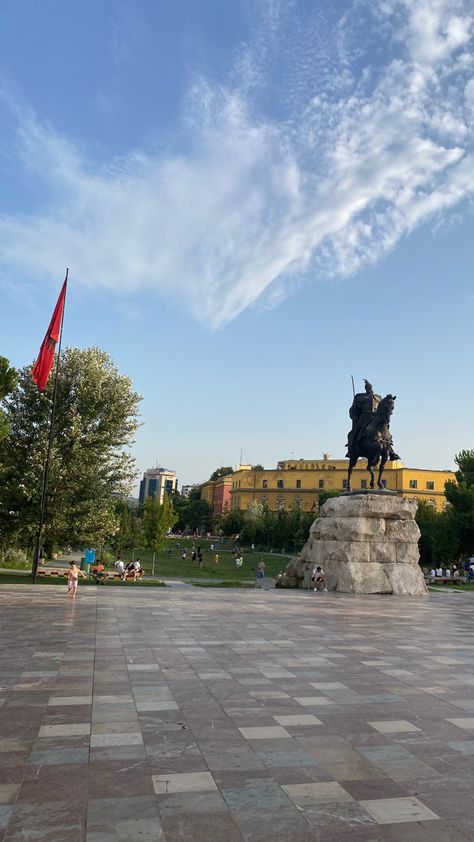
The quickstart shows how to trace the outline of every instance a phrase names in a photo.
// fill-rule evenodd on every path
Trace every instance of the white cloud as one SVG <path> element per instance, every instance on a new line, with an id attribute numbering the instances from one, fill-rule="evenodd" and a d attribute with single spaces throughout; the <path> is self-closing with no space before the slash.
<path id="1" fill-rule="evenodd" d="M 33 216 L 4 215 L 0 220 L 0 266 L 36 277 L 54 275 L 58 266 L 70 265 L 75 279 L 86 285 L 130 292 L 147 286 L 179 299 L 198 319 L 215 328 L 227 323 L 265 294 L 280 302 L 285 282 L 301 275 L 312 264 L 323 275 L 350 274 L 387 253 L 402 236 L 434 214 L 445 212 L 474 192 L 472 113 L 474 74 L 467 57 L 472 22 L 461 0 L 387 0 L 376 5 L 377 15 L 369 21 L 384 39 L 388 62 L 361 65 L 360 49 L 355 58 L 350 54 L 351 28 L 364 23 L 345 13 L 336 27 L 343 89 L 330 82 L 327 69 L 311 78 L 311 56 L 318 31 L 307 37 L 307 50 L 289 67 L 295 98 L 286 116 L 278 119 L 259 113 L 256 89 L 271 81 L 271 49 L 265 56 L 265 72 L 251 46 L 238 57 L 241 84 L 220 87 L 198 80 L 188 95 L 183 122 L 189 143 L 185 154 L 135 152 L 105 168 L 94 167 L 71 143 L 43 124 L 29 110 L 19 110 L 19 162 L 36 180 L 43 177 L 47 190 L 43 211 Z M 281 5 L 271 0 L 272 48 L 276 53 L 283 36 L 278 32 Z"/>

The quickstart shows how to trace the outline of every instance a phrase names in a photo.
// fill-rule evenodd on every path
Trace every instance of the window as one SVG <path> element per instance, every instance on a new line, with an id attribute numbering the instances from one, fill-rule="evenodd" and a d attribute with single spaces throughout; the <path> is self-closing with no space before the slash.
<path id="1" fill-rule="evenodd" d="M 297 480 L 296 481 L 296 488 L 299 489 L 301 488 L 301 480 L 299 479 Z"/>
<path id="2" fill-rule="evenodd" d="M 267 505 L 268 501 L 268 497 L 266 495 L 262 495 L 260 499 L 262 505 Z"/>
<path id="3" fill-rule="evenodd" d="M 320 489 L 324 488 L 324 480 L 320 479 L 318 485 L 318 486 Z"/>
<path id="4" fill-rule="evenodd" d="M 426 489 L 429 490 L 434 490 L 434 481 L 427 481 L 426 484 Z"/>
<path id="5" fill-rule="evenodd" d="M 263 488 L 267 488 L 268 486 L 268 480 L 264 479 L 262 482 L 262 486 Z"/>
<path id="6" fill-rule="evenodd" d="M 277 483 L 277 487 L 280 488 L 284 488 L 284 480 L 278 480 Z"/>
<path id="7" fill-rule="evenodd" d="M 342 481 L 342 485 L 343 489 L 347 489 L 348 485 L 348 481 L 349 480 L 345 479 Z"/>
<path id="8" fill-rule="evenodd" d="M 412 489 L 416 489 L 417 487 L 417 480 L 409 480 L 409 488 Z"/>
<path id="9" fill-rule="evenodd" d="M 302 502 L 301 497 L 297 496 L 296 496 L 294 501 L 296 509 L 300 509 L 301 507 Z"/>
<path id="10" fill-rule="evenodd" d="M 283 497 L 278 497 L 276 501 L 277 505 L 277 510 L 279 511 L 283 511 L 285 507 L 285 501 Z"/>
<path id="11" fill-rule="evenodd" d="M 361 481 L 361 489 L 366 489 L 367 487 L 367 481 L 368 480 L 364 479 L 362 480 Z"/>

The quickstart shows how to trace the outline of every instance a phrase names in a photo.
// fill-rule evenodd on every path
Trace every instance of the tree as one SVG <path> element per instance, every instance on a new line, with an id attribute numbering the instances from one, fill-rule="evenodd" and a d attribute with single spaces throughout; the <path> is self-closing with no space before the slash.
<path id="1" fill-rule="evenodd" d="M 226 476 L 233 474 L 235 472 L 231 466 L 223 467 L 217 469 L 212 473 L 210 477 L 210 482 Z"/>
<path id="2" fill-rule="evenodd" d="M 62 351 L 59 371 L 53 445 L 51 455 L 44 534 L 44 544 L 47 551 L 57 545 L 100 544 L 114 535 L 117 527 L 116 506 L 117 498 L 129 494 L 135 475 L 135 463 L 128 450 L 138 425 L 138 408 L 141 398 L 133 389 L 129 378 L 119 373 L 107 353 L 97 348 L 84 349 L 70 348 Z M 33 545 L 37 529 L 43 463 L 47 444 L 54 375 L 54 371 L 44 392 L 39 392 L 31 377 L 31 367 L 20 370 L 18 384 L 5 403 L 10 432 L 0 445 L 0 462 L 5 467 L 0 490 L 0 533 L 3 543 L 14 543 L 25 548 Z"/>
<path id="3" fill-rule="evenodd" d="M 112 545 L 117 554 L 121 554 L 128 549 L 141 546 L 143 536 L 142 534 L 143 530 L 141 521 L 137 510 L 133 508 L 125 501 L 119 501 L 116 507 L 116 513 L 118 521 L 118 529 L 112 540 Z"/>
<path id="4" fill-rule="evenodd" d="M 165 494 L 161 503 L 153 496 L 148 497 L 145 504 L 145 509 L 143 523 L 144 533 L 146 546 L 156 552 L 163 548 L 166 536 L 177 520 L 177 515 L 174 509 L 169 495 Z"/>
<path id="5" fill-rule="evenodd" d="M 265 471 L 264 466 L 259 463 L 257 464 L 252 466 L 252 470 L 255 471 Z"/>
<path id="6" fill-rule="evenodd" d="M 448 481 L 445 485 L 445 495 L 449 505 L 447 508 L 458 543 L 458 551 L 463 554 L 473 555 L 474 547 L 474 450 L 462 450 L 455 457 L 455 461 L 458 467 L 456 474 L 456 482 Z"/>
<path id="7" fill-rule="evenodd" d="M 17 382 L 17 373 L 14 369 L 10 367 L 9 362 L 5 357 L 0 356 L 0 402 L 3 402 L 7 395 L 13 391 Z M 4 410 L 0 409 L 0 442 L 4 439 L 8 433 L 9 428 L 7 416 Z"/>
<path id="8" fill-rule="evenodd" d="M 222 518 L 221 525 L 221 529 L 225 535 L 231 535 L 239 533 L 244 524 L 244 513 L 237 509 L 232 509 Z"/>

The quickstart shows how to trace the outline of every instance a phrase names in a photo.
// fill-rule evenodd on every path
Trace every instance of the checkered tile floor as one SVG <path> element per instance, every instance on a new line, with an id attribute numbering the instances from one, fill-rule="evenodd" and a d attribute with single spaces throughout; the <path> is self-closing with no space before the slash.
<path id="1" fill-rule="evenodd" d="M 361 597 L 281 591 L 221 591 L 189 588 L 145 590 L 80 588 L 76 603 L 66 599 L 64 587 L 22 587 L 0 586 L 0 840 L 50 842 L 299 842 L 474 842 L 474 605 L 472 594 L 437 594 L 427 598 Z"/>

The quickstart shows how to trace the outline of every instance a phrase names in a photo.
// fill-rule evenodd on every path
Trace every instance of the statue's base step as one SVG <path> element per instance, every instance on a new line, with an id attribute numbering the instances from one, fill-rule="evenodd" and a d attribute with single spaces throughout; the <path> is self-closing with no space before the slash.
<path id="1" fill-rule="evenodd" d="M 397 492 L 392 490 L 375 488 L 373 489 L 360 489 L 349 491 L 344 491 L 338 496 L 343 497 L 361 495 L 374 495 L 393 496 L 397 496 Z"/>

